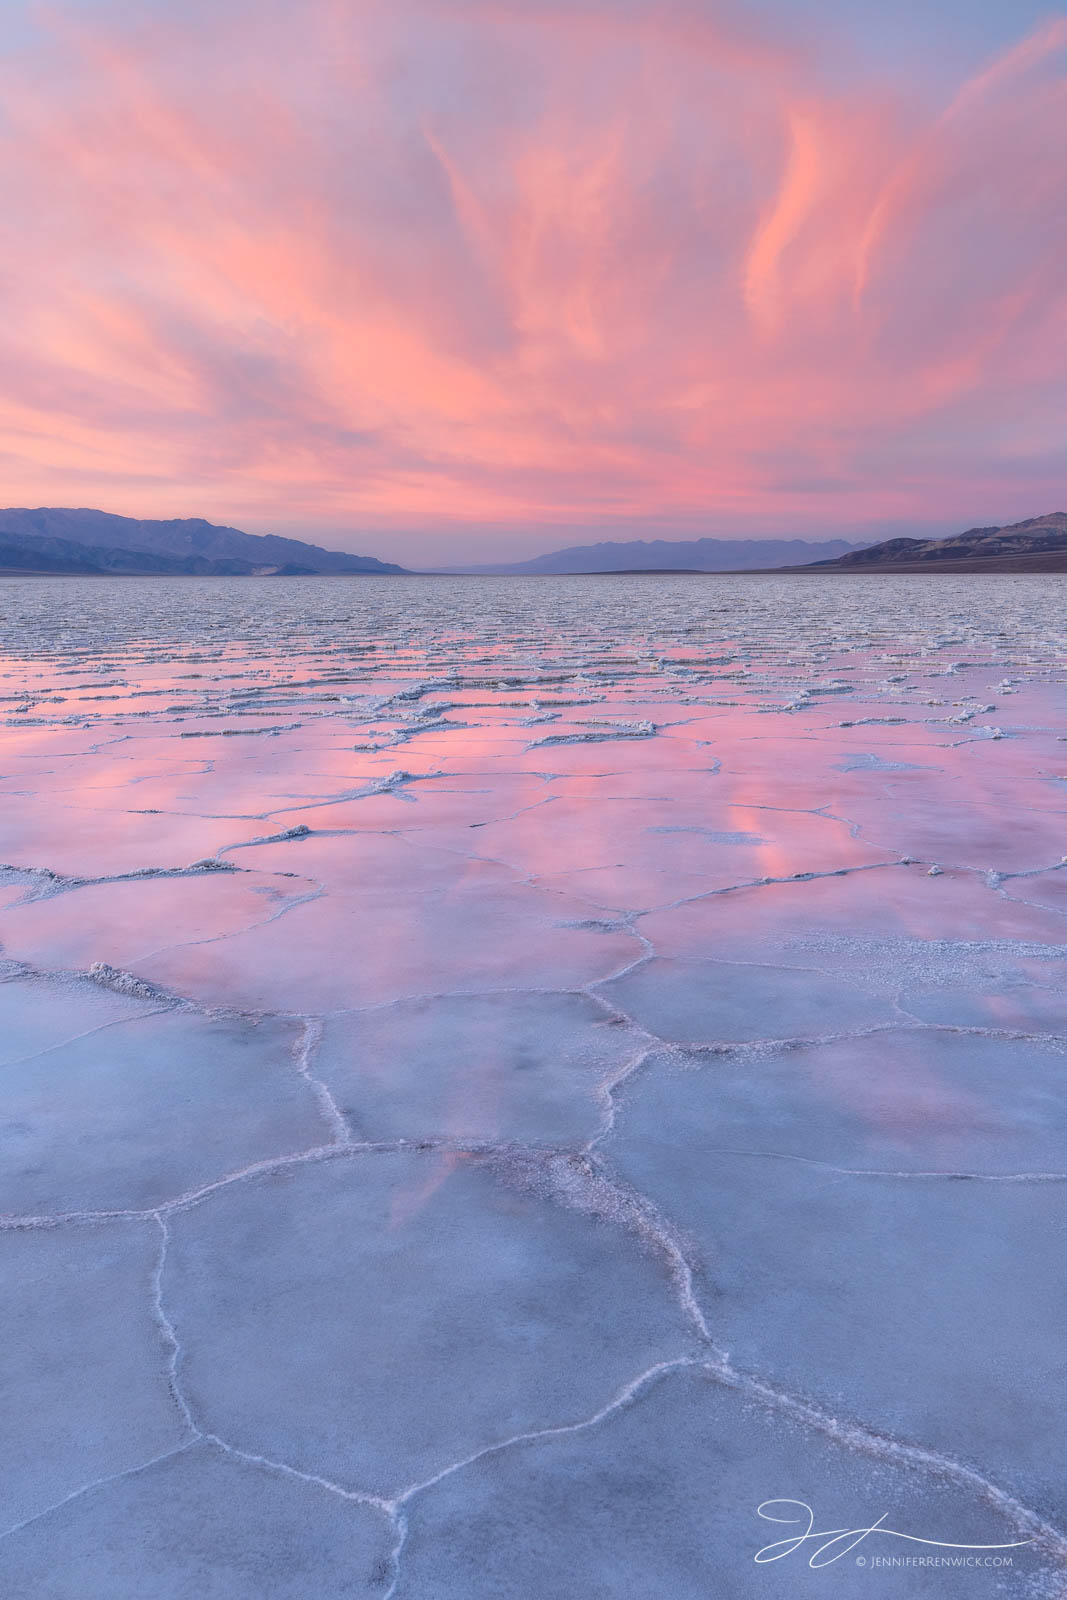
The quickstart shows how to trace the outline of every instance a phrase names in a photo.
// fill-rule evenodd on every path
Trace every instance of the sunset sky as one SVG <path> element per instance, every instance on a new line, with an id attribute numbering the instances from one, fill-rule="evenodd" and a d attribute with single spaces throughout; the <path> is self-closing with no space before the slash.
<path id="1" fill-rule="evenodd" d="M 198 515 L 417 564 L 525 555 L 594 538 L 938 534 L 1067 507 L 1067 18 L 1024 0 L 779 0 L 732 6 L 709 0 L 71 0 L 5 0 L 0 15 L 0 281 L 0 505 L 89 505 L 139 516 Z"/>

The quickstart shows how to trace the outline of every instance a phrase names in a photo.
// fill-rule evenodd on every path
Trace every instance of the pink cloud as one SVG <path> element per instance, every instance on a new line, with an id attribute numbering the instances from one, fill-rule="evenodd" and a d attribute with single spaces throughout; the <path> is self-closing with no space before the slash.
<path id="1" fill-rule="evenodd" d="M 261 527 L 379 531 L 425 529 L 424 554 L 455 547 L 455 529 L 541 529 L 524 546 L 552 543 L 550 526 L 673 526 L 695 532 L 836 531 L 880 522 L 990 520 L 1047 509 L 1067 488 L 1060 422 L 1067 397 L 1063 123 L 1067 100 L 1067 19 L 1044 24 L 930 109 L 887 81 L 830 84 L 815 47 L 717 7 L 581 5 L 266 3 L 254 11 L 222 3 L 110 25 L 62 16 L 0 76 L 6 322 L 0 336 L 0 452 L 9 503 L 92 503 L 144 515 L 200 513 Z"/>

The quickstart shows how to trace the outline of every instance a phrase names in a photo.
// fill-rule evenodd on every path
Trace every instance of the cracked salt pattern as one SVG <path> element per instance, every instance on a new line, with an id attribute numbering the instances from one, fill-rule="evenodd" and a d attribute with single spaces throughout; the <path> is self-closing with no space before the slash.
<path id="1" fill-rule="evenodd" d="M 1023 1545 L 1008 1568 L 968 1572 L 969 1594 L 1050 1597 L 1067 1592 L 1062 1242 L 1067 1201 L 1067 730 L 1063 694 L 1066 580 L 1047 578 L 652 579 L 66 581 L 0 583 L 0 1069 L 3 1073 L 0 1379 L 9 1445 L 0 1464 L 0 1592 L 57 1599 L 564 1596 L 604 1599 L 842 1593 L 854 1564 L 753 1563 L 776 1532 L 755 1510 L 772 1497 L 810 1502 L 822 1527 L 888 1524 L 923 1539 Z M 959 1592 L 955 1571 L 899 1568 L 870 1576 L 890 1596 Z"/>

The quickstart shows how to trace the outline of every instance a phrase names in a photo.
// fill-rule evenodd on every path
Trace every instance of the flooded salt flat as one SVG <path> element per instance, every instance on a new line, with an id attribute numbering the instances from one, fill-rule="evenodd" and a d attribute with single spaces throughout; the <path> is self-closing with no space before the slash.
<path id="1" fill-rule="evenodd" d="M 757 1515 L 774 1498 L 811 1504 L 821 1528 L 887 1526 L 936 1543 L 1015 1547 L 968 1575 L 972 1594 L 1057 1595 L 1067 1573 L 1064 1228 L 1067 1193 L 1067 578 L 641 577 L 564 579 L 25 580 L 0 584 L 0 992 L 3 1009 L 3 1395 L 12 1439 L 0 1472 L 0 1575 L 11 1594 L 436 1597 L 828 1594 L 855 1557 L 812 1571 L 809 1548 L 757 1565 L 756 1552 L 790 1532 Z M 957 1572 L 897 1567 L 876 1578 L 892 1596 L 956 1592 Z"/>

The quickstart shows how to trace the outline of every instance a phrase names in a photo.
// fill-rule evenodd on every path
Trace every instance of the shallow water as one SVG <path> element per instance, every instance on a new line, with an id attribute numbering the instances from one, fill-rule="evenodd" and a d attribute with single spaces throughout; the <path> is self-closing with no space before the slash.
<path id="1" fill-rule="evenodd" d="M 890 1526 L 862 1543 L 873 1562 L 951 1544 L 1018 1545 L 969 1570 L 969 1594 L 1057 1595 L 1067 1572 L 1064 1234 L 1067 1035 L 1067 578 L 700 578 L 659 576 L 573 579 L 21 580 L 0 584 L 0 935 L 2 945 L 4 1410 L 14 1420 L 0 1474 L 3 1592 L 68 1597 L 595 1596 L 819 1595 L 858 1583 L 855 1554 L 811 1569 L 812 1540 L 772 1563 L 754 1555 L 793 1530 L 757 1513 L 775 1498 L 811 1504 L 818 1529 Z M 886 1595 L 956 1593 L 956 1570 L 898 1565 L 876 1575 Z"/>

